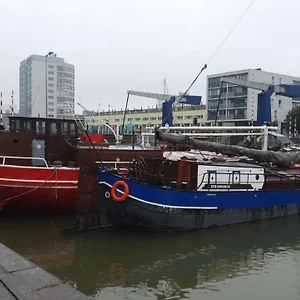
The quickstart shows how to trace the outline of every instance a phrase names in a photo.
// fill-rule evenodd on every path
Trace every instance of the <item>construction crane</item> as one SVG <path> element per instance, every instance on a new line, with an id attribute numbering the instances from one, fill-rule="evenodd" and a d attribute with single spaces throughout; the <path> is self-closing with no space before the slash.
<path id="1" fill-rule="evenodd" d="M 173 105 L 175 105 L 178 103 L 193 105 L 200 105 L 202 97 L 201 96 L 183 95 L 176 96 L 174 95 L 163 94 L 155 93 L 151 93 L 136 91 L 128 91 L 127 94 L 128 94 L 127 99 L 125 111 L 125 115 L 126 113 L 127 105 L 128 103 L 129 95 L 133 95 L 148 98 L 157 99 L 163 101 L 162 106 L 162 126 L 166 126 L 168 124 L 169 126 L 173 126 L 173 112 L 172 114 Z"/>
<path id="2" fill-rule="evenodd" d="M 258 94 L 257 105 L 257 126 L 261 126 L 266 123 L 271 124 L 271 96 L 274 94 L 292 98 L 300 98 L 300 85 L 291 85 L 285 84 L 273 85 L 251 81 L 245 80 L 233 79 L 235 78 L 221 77 L 221 83 L 223 82 L 244 87 L 251 88 L 262 92 Z"/>

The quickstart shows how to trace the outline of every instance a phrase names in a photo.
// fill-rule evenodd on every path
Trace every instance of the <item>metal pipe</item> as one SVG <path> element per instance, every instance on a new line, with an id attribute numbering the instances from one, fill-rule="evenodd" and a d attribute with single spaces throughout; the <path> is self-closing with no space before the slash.
<path id="1" fill-rule="evenodd" d="M 190 130 L 203 130 L 214 131 L 221 130 L 219 131 L 231 130 L 235 131 L 242 130 L 249 130 L 249 129 L 257 131 L 259 130 L 261 131 L 265 129 L 265 126 L 219 126 L 189 126 L 185 127 L 177 126 L 168 126 L 166 127 L 161 127 L 158 129 L 163 130 L 163 129 L 168 130 L 185 130 L 183 129 Z M 269 128 L 267 125 L 268 130 L 278 130 L 278 127 L 274 127 L 270 126 Z M 154 127 L 146 127 L 146 129 L 154 129 Z"/>

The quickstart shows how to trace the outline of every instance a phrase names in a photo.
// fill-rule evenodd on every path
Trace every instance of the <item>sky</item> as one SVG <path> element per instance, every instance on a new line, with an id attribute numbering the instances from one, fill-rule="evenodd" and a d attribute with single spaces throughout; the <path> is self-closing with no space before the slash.
<path id="1" fill-rule="evenodd" d="M 15 103 L 19 104 L 19 62 L 32 54 L 44 55 L 50 51 L 54 51 L 68 62 L 75 65 L 75 78 L 76 100 L 89 109 L 107 110 L 109 105 L 115 109 L 124 108 L 128 90 L 163 93 L 164 89 L 163 81 L 165 77 L 170 94 L 177 94 L 185 91 L 204 64 L 205 65 L 253 0 L 50 0 L 0 0 L 0 90 L 3 94 L 3 103 L 9 103 L 12 89 L 15 94 Z M 261 68 L 265 70 L 300 77 L 299 43 L 300 31 L 299 20 L 300 0 L 256 0 L 244 17 L 208 65 L 190 91 L 190 94 L 203 96 L 204 104 L 206 97 L 206 76 L 211 74 L 249 68 Z M 155 106 L 156 100 L 131 96 L 129 103 L 130 108 L 150 107 Z"/>

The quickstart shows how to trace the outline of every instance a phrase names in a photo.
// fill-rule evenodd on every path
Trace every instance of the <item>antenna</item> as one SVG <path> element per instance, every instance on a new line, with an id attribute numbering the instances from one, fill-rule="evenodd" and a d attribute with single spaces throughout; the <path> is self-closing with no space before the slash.
<path id="1" fill-rule="evenodd" d="M 11 115 L 14 115 L 14 97 L 13 99 L 14 95 L 14 93 L 12 90 L 11 101 Z"/>

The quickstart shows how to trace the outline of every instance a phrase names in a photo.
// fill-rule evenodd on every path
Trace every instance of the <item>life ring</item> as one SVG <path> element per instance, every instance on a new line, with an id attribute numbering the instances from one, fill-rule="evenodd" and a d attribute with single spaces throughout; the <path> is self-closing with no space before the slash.
<path id="1" fill-rule="evenodd" d="M 38 143 L 36 146 L 37 149 L 40 149 L 41 147 L 40 143 L 39 145 Z"/>
<path id="2" fill-rule="evenodd" d="M 114 201 L 119 202 L 123 202 L 125 200 L 129 193 L 129 188 L 126 182 L 120 180 L 120 181 L 115 182 L 112 187 L 111 191 L 111 195 Z M 119 185 L 123 186 L 124 190 L 124 192 L 122 196 L 118 197 L 116 194 L 116 190 Z"/>

